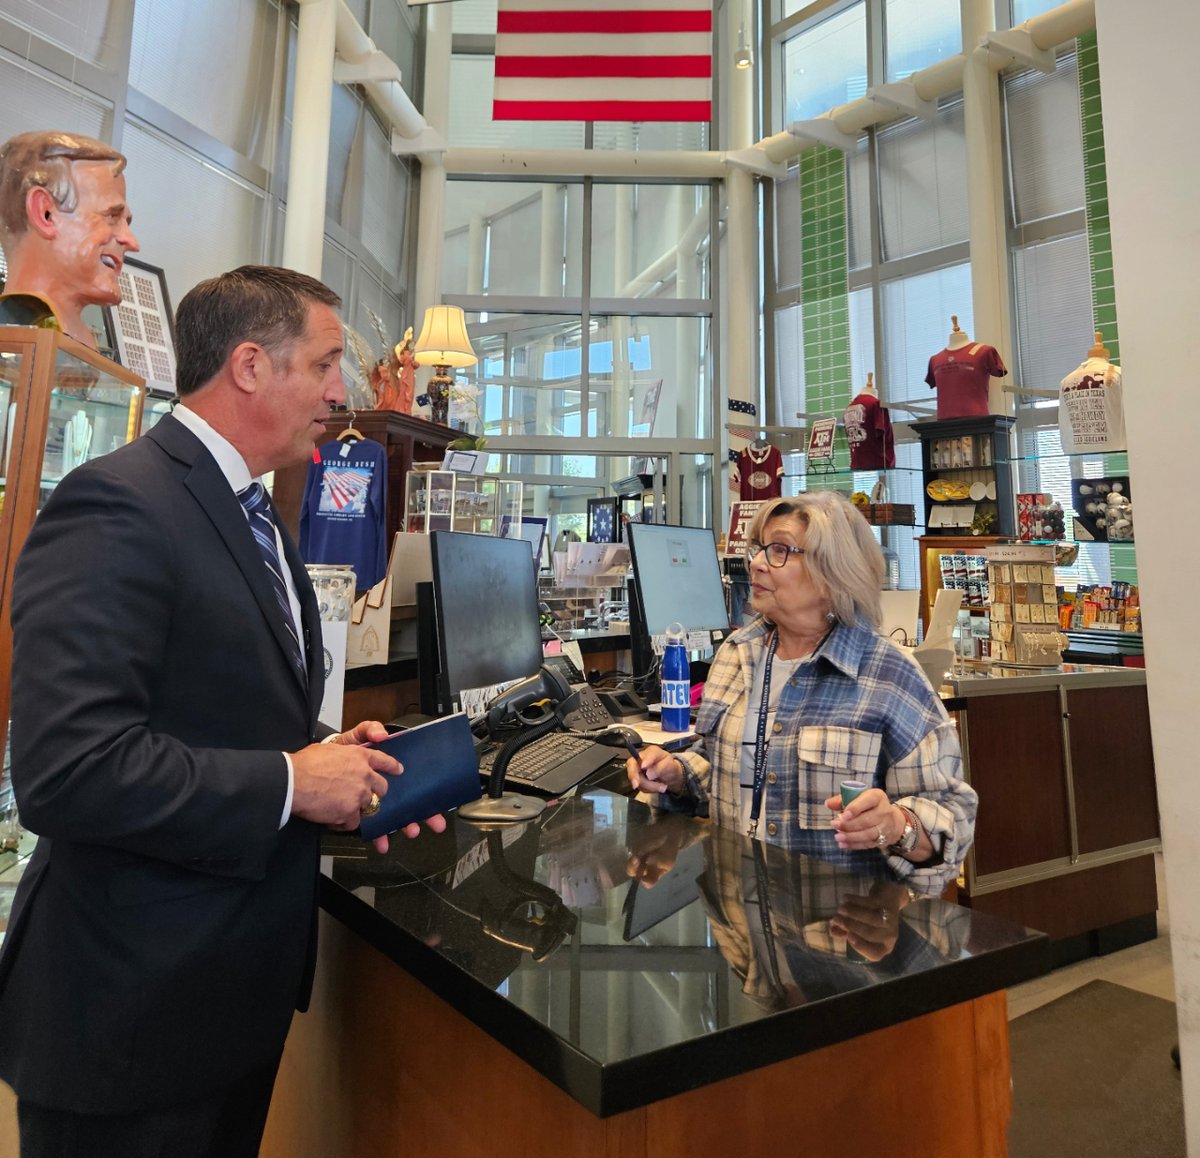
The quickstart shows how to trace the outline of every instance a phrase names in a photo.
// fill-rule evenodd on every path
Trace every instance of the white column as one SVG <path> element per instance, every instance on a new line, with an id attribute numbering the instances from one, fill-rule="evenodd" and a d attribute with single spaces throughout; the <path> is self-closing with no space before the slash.
<path id="1" fill-rule="evenodd" d="M 1195 614 L 1195 575 L 1200 569 L 1200 538 L 1180 516 L 1182 499 L 1194 490 L 1196 449 L 1195 376 L 1197 320 L 1200 310 L 1193 256 L 1200 251 L 1200 228 L 1195 209 L 1195 152 L 1189 131 L 1190 112 L 1196 107 L 1195 47 L 1200 41 L 1200 7 L 1192 0 L 1159 0 L 1152 11 L 1126 0 L 1095 0 L 1118 324 L 1131 475 L 1134 484 L 1139 585 L 1142 594 L 1149 701 L 1165 859 L 1167 896 L 1182 1057 L 1182 1076 L 1188 1154 L 1200 1154 L 1200 849 L 1200 798 L 1196 754 L 1196 656 L 1200 654 L 1200 615 Z"/>
<path id="2" fill-rule="evenodd" d="M 562 285 L 562 234 L 558 189 L 552 181 L 543 184 L 541 194 L 539 271 L 539 293 L 545 296 L 560 297 L 564 292 Z"/>
<path id="3" fill-rule="evenodd" d="M 440 157 L 424 159 L 421 175 L 415 299 L 412 303 L 415 328 L 419 330 L 425 307 L 440 303 L 442 291 L 441 275 L 443 258 L 446 185 L 446 173 Z M 424 99 L 422 110 L 426 123 L 447 139 L 449 127 L 449 78 L 452 32 L 452 4 L 430 4 L 423 7 L 426 22 Z"/>
<path id="4" fill-rule="evenodd" d="M 609 433 L 614 437 L 625 437 L 630 435 L 630 401 L 632 393 L 632 367 L 629 357 L 628 344 L 631 333 L 630 320 L 625 317 L 613 317 L 609 323 L 613 352 L 611 386 L 607 404 Z M 612 244 L 613 284 L 617 293 L 634 278 L 634 238 L 635 234 L 634 185 L 630 182 L 613 187 L 614 205 L 613 238 Z M 617 472 L 609 459 L 608 478 L 618 477 L 625 472 Z"/>
<path id="5" fill-rule="evenodd" d="M 300 0 L 293 107 L 282 265 L 319 278 L 322 269 L 337 7 L 338 0 Z"/>
<path id="6" fill-rule="evenodd" d="M 966 60 L 963 76 L 964 111 L 973 307 L 973 339 L 996 347 L 1009 370 L 1013 369 L 1004 188 L 1004 172 L 998 75 L 991 70 L 986 55 L 974 51 L 983 33 L 994 29 L 993 0 L 961 0 L 962 37 Z M 1014 410 L 1012 396 L 1004 394 L 1000 379 L 992 379 L 989 391 L 989 409 L 996 414 L 1011 414 Z"/>
<path id="7" fill-rule="evenodd" d="M 483 294 L 484 258 L 484 247 L 486 243 L 486 233 L 483 215 L 476 212 L 471 215 L 468 228 L 467 281 L 467 293 L 474 295 Z"/>
<path id="8" fill-rule="evenodd" d="M 725 260 L 722 271 L 726 323 L 721 333 L 725 355 L 721 396 L 713 401 L 719 459 L 714 465 L 712 498 L 715 526 L 722 527 L 728 514 L 727 467 L 728 434 L 723 427 L 728 415 L 727 401 L 731 397 L 760 404 L 761 369 L 759 365 L 760 319 L 758 218 L 753 177 L 746 171 L 731 166 L 727 169 L 724 185 L 727 206 Z M 749 147 L 753 142 L 753 96 L 756 73 L 762 66 L 755 43 L 754 65 L 749 69 L 733 69 L 731 55 L 727 52 L 719 64 L 730 72 L 730 106 L 728 126 L 728 145 L 730 152 Z M 748 37 L 754 37 L 749 0 L 736 0 L 726 5 L 726 46 L 736 46 L 739 20 L 746 17 Z M 758 422 L 766 421 L 760 409 Z"/>

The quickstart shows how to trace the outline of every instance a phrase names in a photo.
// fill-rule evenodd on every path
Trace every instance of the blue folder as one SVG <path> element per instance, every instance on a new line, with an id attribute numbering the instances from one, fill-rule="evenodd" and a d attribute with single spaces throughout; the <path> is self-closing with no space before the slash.
<path id="1" fill-rule="evenodd" d="M 444 813 L 482 795 L 478 761 L 468 720 L 465 714 L 458 713 L 407 729 L 371 745 L 388 753 L 403 765 L 403 773 L 388 778 L 389 786 L 376 813 L 361 819 L 360 834 L 367 840 L 392 832 L 414 821 L 421 821 L 437 813 Z"/>

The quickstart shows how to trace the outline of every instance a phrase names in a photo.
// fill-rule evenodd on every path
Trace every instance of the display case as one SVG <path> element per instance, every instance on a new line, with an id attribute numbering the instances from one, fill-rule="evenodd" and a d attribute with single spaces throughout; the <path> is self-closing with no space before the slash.
<path id="1" fill-rule="evenodd" d="M 921 440 L 926 530 L 930 534 L 958 534 L 970 531 L 1004 537 L 1016 536 L 1012 466 L 1011 431 L 1016 419 L 1005 415 L 984 416 L 923 421 L 910 424 Z"/>
<path id="2" fill-rule="evenodd" d="M 436 530 L 447 530 L 494 535 L 518 535 L 521 525 L 523 485 L 520 481 L 440 470 L 409 471 L 405 497 L 405 530 L 410 533 L 425 533 Z"/>
<path id="3" fill-rule="evenodd" d="M 60 479 L 73 468 L 125 444 L 139 434 L 144 392 L 143 379 L 58 331 L 28 327 L 0 326 L 0 423 L 3 429 L 3 453 L 0 483 L 0 749 L 6 739 L 9 707 L 12 642 L 10 622 L 11 582 L 17 556 L 39 510 Z"/>
<path id="4" fill-rule="evenodd" d="M 972 565 L 969 561 L 983 558 L 986 548 L 998 542 L 997 536 L 935 536 L 919 537 L 920 616 L 924 630 L 928 629 L 931 611 L 938 591 L 949 586 L 959 586 L 963 593 L 964 607 L 977 610 L 981 615 L 988 611 L 989 594 L 986 588 L 986 563 Z M 947 574 L 956 574 L 960 569 L 953 563 L 960 555 L 963 559 L 963 582 L 961 586 L 957 581 L 947 582 Z M 973 594 L 971 585 L 983 565 L 983 587 Z"/>

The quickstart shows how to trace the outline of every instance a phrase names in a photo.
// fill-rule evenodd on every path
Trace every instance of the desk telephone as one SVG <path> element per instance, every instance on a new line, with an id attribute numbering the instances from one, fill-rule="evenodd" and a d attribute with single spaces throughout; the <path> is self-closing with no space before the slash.
<path id="1" fill-rule="evenodd" d="M 504 782 L 555 795 L 570 789 L 614 758 L 613 749 L 567 732 L 595 732 L 612 726 L 616 721 L 594 689 L 582 682 L 573 688 L 564 678 L 559 665 L 547 663 L 535 675 L 502 693 L 488 706 L 487 717 L 488 736 L 496 737 L 503 725 L 516 721 L 527 726 L 531 741 L 527 746 L 511 739 L 504 745 L 518 748 L 504 764 L 497 768 L 500 757 L 496 749 L 482 753 L 479 770 L 490 777 L 488 794 L 497 798 Z M 523 713 L 545 699 L 551 701 L 559 730 L 548 716 L 536 721 Z M 565 657 L 549 657 L 556 661 Z"/>
<path id="2" fill-rule="evenodd" d="M 560 666 L 556 663 L 544 665 L 540 673 L 549 698 L 558 701 L 558 715 L 565 729 L 576 731 L 594 731 L 607 727 L 615 722 L 613 717 L 594 690 L 581 679 L 573 686 L 562 678 Z M 565 661 L 564 666 L 578 675 L 578 671 L 567 657 L 558 656 L 551 659 Z"/>

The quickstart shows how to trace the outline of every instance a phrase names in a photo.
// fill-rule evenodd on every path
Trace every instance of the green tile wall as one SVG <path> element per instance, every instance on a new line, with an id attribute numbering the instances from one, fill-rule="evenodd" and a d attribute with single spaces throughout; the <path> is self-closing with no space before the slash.
<path id="1" fill-rule="evenodd" d="M 1112 251 L 1097 44 L 1095 31 L 1077 38 L 1081 126 L 1083 143 L 1086 217 L 1091 274 L 1094 328 L 1101 332 L 1112 361 L 1119 364 L 1120 354 L 1113 271 Z M 1134 545 L 1112 545 L 1110 549 L 1112 579 L 1137 583 L 1136 553 Z M 1104 468 L 1107 475 L 1128 474 L 1128 459 L 1126 454 L 1105 455 Z M 1136 480 L 1131 480 L 1131 490 L 1136 500 Z"/>
<path id="2" fill-rule="evenodd" d="M 815 146 L 800 154 L 799 173 L 801 204 L 801 287 L 806 395 L 805 411 L 810 415 L 839 416 L 854 394 L 851 388 L 848 292 L 848 259 L 845 154 L 830 146 Z M 850 477 L 842 474 L 818 485 L 852 489 Z M 839 472 L 849 469 L 848 453 L 842 440 L 835 461 Z"/>

